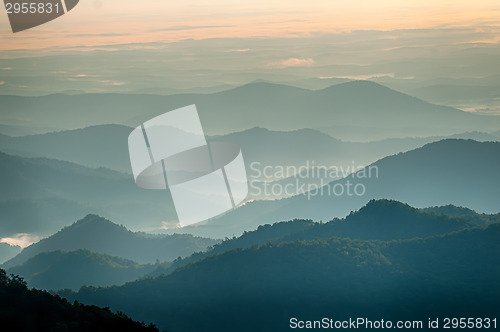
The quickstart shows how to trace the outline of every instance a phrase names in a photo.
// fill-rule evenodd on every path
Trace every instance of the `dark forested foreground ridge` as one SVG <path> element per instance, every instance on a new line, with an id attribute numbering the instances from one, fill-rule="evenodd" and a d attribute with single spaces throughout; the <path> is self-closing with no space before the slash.
<path id="1" fill-rule="evenodd" d="M 14 276 L 7 276 L 5 271 L 0 268 L 0 330 L 8 332 L 13 331 L 117 331 L 159 331 L 154 325 L 148 325 L 134 321 L 122 313 L 114 314 L 107 308 L 103 309 L 95 306 L 84 305 L 77 302 L 71 303 L 64 299 L 39 290 L 29 290 L 21 278 Z"/>
<path id="2" fill-rule="evenodd" d="M 381 200 L 370 202 L 367 206 L 345 218 L 322 224 L 301 220 L 261 227 L 240 237 L 226 241 L 208 252 L 175 262 L 173 267 L 162 274 L 123 285 L 105 288 L 83 287 L 77 294 L 67 291 L 59 293 L 72 301 L 76 300 L 126 312 L 134 319 L 155 322 L 160 328 L 175 331 L 289 331 L 292 316 L 302 320 L 316 320 L 329 317 L 339 320 L 361 317 L 376 320 L 422 320 L 425 325 L 429 318 L 461 317 L 500 318 L 500 267 L 497 260 L 500 255 L 500 227 L 498 215 L 482 215 L 466 209 L 451 207 L 427 209 L 416 209 L 395 201 Z"/>

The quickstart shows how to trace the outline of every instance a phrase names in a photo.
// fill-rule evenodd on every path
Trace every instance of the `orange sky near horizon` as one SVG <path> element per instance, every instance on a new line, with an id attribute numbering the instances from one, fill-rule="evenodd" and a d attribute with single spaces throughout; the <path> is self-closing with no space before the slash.
<path id="1" fill-rule="evenodd" d="M 184 39 L 267 37 L 291 37 L 344 32 L 356 30 L 386 30 L 436 28 L 498 26 L 500 22 L 500 5 L 497 1 L 485 0 L 470 1 L 456 0 L 452 1 L 410 0 L 406 1 L 384 0 L 379 1 L 365 0 L 348 1 L 316 0 L 306 2 L 295 0 L 284 1 L 280 0 L 271 1 L 257 0 L 249 2 L 224 0 L 204 1 L 187 0 L 180 3 L 152 0 L 145 2 L 126 0 L 82 0 L 71 12 L 51 22 L 29 30 L 13 34 L 10 29 L 7 16 L 4 11 L 0 20 L 0 52 L 12 50 L 30 50 L 34 51 L 49 50 L 57 52 L 82 47 L 94 47 L 134 43 L 173 42 Z"/>

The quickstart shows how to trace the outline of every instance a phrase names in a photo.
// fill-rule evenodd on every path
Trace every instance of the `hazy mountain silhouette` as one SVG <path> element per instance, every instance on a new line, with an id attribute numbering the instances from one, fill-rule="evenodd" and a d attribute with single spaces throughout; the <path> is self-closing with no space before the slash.
<path id="1" fill-rule="evenodd" d="M 65 251 L 72 251 L 80 249 L 86 249 L 92 252 L 116 256 L 142 263 L 153 263 L 157 260 L 164 261 L 169 261 L 182 256 L 187 256 L 194 252 L 204 250 L 218 241 L 210 239 L 195 237 L 188 235 L 153 235 L 137 232 L 131 232 L 122 226 L 115 224 L 110 221 L 95 215 L 87 215 L 86 217 L 63 229 L 53 235 L 23 249 L 21 253 L 3 264 L 3 268 L 10 268 L 21 264 L 41 253 L 60 250 Z"/>
<path id="2" fill-rule="evenodd" d="M 330 220 L 334 217 L 343 217 L 362 206 L 372 199 L 388 198 L 398 200 L 419 207 L 453 204 L 459 206 L 466 206 L 479 212 L 488 213 L 498 213 L 498 199 L 500 192 L 500 174 L 498 170 L 500 166 L 500 142 L 479 142 L 468 140 L 449 139 L 428 144 L 421 148 L 384 158 L 373 164 L 371 178 L 368 178 L 368 171 L 350 177 L 332 182 L 323 188 L 323 195 L 320 189 L 310 197 L 305 194 L 274 201 L 256 201 L 248 203 L 218 218 L 201 225 L 184 227 L 182 232 L 222 237 L 241 234 L 245 230 L 253 229 L 262 224 L 283 220 L 298 219 Z M 365 187 L 364 195 L 347 195 L 347 188 L 350 182 L 352 194 L 354 185 L 361 184 Z M 334 194 L 340 192 L 339 188 L 343 188 L 344 195 Z"/>
<path id="3" fill-rule="evenodd" d="M 318 141 L 304 139 L 304 143 L 292 144 L 293 139 L 287 140 L 279 139 L 277 134 L 274 140 L 270 139 L 266 145 L 263 140 L 255 139 L 261 145 L 253 144 L 245 145 L 245 142 L 241 143 L 245 147 L 245 151 L 254 151 L 252 160 L 252 152 L 249 159 L 245 153 L 248 172 L 251 177 L 259 174 L 268 164 L 262 160 L 268 155 L 277 160 L 276 156 L 281 156 L 286 162 L 270 166 L 294 166 L 299 173 L 281 180 L 272 181 L 268 179 L 258 180 L 252 179 L 250 194 L 250 199 L 270 199 L 290 197 L 286 192 L 276 194 L 268 189 L 274 186 L 279 186 L 293 189 L 287 191 L 292 192 L 296 195 L 306 192 L 307 188 L 300 188 L 300 184 L 308 184 L 321 186 L 327 183 L 344 177 L 357 170 L 359 166 L 368 165 L 383 157 L 418 148 L 426 144 L 448 138 L 471 139 L 482 142 L 489 141 L 499 141 L 496 137 L 489 134 L 477 132 L 467 132 L 446 137 L 396 138 L 364 143 L 336 141 L 332 144 L 322 144 Z M 337 177 L 331 177 L 329 172 L 325 172 L 323 168 L 332 166 L 341 169 Z M 258 154 L 259 146 L 264 146 L 263 150 L 269 150 L 269 153 Z M 258 161 L 257 167 L 250 167 L 254 161 Z M 290 157 L 291 150 L 295 152 L 294 157 Z M 288 151 L 288 158 L 282 151 Z M 304 165 L 308 165 L 310 169 L 304 169 Z M 309 174 L 319 174 L 312 178 Z M 302 158 L 302 155 L 306 156 L 311 159 Z M 301 146 L 305 152 L 301 154 Z M 262 136 L 266 136 L 263 132 Z"/>
<path id="4" fill-rule="evenodd" d="M 324 184 L 345 176 L 359 168 L 356 167 L 368 165 L 386 156 L 419 148 L 426 144 L 444 139 L 444 137 L 403 138 L 391 139 L 362 143 L 340 141 L 320 132 L 310 129 L 305 129 L 288 132 L 278 132 L 260 128 L 253 128 L 246 131 L 210 138 L 215 141 L 219 140 L 237 143 L 243 150 L 248 175 L 253 184 L 250 191 L 250 199 L 279 198 L 290 196 L 285 193 L 281 195 L 265 190 L 265 185 L 262 181 L 269 182 L 275 180 L 272 176 L 280 174 L 279 168 L 286 169 L 289 165 L 292 173 L 285 171 L 287 179 L 278 180 L 280 186 L 294 188 L 288 191 L 298 194 L 297 181 L 311 183 Z M 493 141 L 498 140 L 493 136 L 485 133 L 469 132 L 451 136 L 455 138 L 474 139 L 478 141 Z M 331 178 L 321 170 L 325 168 L 336 167 L 342 170 L 337 178 Z M 307 179 L 307 172 L 322 175 Z M 266 166 L 272 166 L 267 172 L 271 177 L 266 177 L 264 171 Z M 306 174 L 293 176 L 294 170 Z"/>
<path id="5" fill-rule="evenodd" d="M 176 214 L 167 192 L 141 189 L 135 183 L 132 176 L 102 168 L 92 169 L 71 163 L 43 158 L 26 158 L 8 155 L 0 152 L 0 180 L 3 185 L 0 188 L 0 205 L 2 209 L 0 213 L 0 231 L 4 237 L 13 234 L 38 232 L 42 234 L 51 233 L 88 213 L 99 213 L 109 218 L 113 218 L 134 229 L 161 228 L 161 221 L 176 221 Z"/>
<path id="6" fill-rule="evenodd" d="M 494 170 L 500 166 L 500 142 L 478 142 L 471 140 L 462 140 L 448 139 L 428 144 L 423 147 L 407 152 L 383 158 L 374 164 L 378 169 L 378 178 L 363 179 L 351 178 L 352 183 L 363 183 L 366 188 L 366 196 L 360 197 L 358 201 L 375 198 L 391 198 L 402 201 L 414 206 L 421 207 L 451 204 L 459 206 L 466 206 L 478 212 L 491 213 L 499 212 L 497 200 L 500 194 L 500 174 Z M 351 200 L 347 196 L 331 197 L 319 195 L 308 200 L 306 196 L 293 197 L 289 208 L 295 207 L 299 208 L 308 206 L 313 212 L 318 211 L 314 207 L 325 206 L 329 205 L 333 208 L 344 203 L 348 204 Z M 325 218 L 319 213 L 316 217 Z M 343 206 L 345 212 L 349 206 Z"/>
<path id="7" fill-rule="evenodd" d="M 5 200 L 0 202 L 0 227 L 2 236 L 9 236 L 21 233 L 26 233 L 35 234 L 38 236 L 49 236 L 61 228 L 82 216 L 92 212 L 106 215 L 105 208 L 91 207 L 85 203 L 80 203 L 76 201 L 61 198 L 50 197 L 46 198 Z"/>
<path id="8" fill-rule="evenodd" d="M 238 144 L 242 149 L 247 167 L 253 162 L 257 161 L 262 165 L 303 166 L 308 161 L 320 165 L 352 166 L 353 161 L 358 165 L 366 165 L 388 155 L 413 149 L 434 141 L 437 141 L 448 137 L 440 136 L 413 138 L 396 138 L 364 143 L 358 143 L 342 141 L 313 129 L 303 129 L 285 132 L 273 131 L 262 128 L 257 127 L 225 135 L 208 137 L 208 140 L 232 142 Z M 127 173 L 131 172 L 128 150 L 128 136 L 133 128 L 120 125 L 99 125 L 81 129 L 61 131 L 37 135 L 14 137 L 0 135 L 0 149 L 7 153 L 27 157 L 43 157 L 66 161 L 89 167 L 104 167 Z M 500 138 L 489 134 L 477 132 L 469 132 L 450 136 L 452 138 L 462 138 L 480 141 L 494 141 Z"/>
<path id="9" fill-rule="evenodd" d="M 0 295 L 2 299 L 0 303 L 0 319 L 3 330 L 10 331 L 133 331 L 159 331 L 153 324 L 147 326 L 143 323 L 135 322 L 123 313 L 113 313 L 108 309 L 85 305 L 78 302 L 70 303 L 66 300 L 43 291 L 28 288 L 25 281 L 17 276 L 8 276 L 4 270 L 0 269 Z"/>
<path id="10" fill-rule="evenodd" d="M 78 290 L 82 285 L 97 286 L 104 286 L 119 285 L 137 279 L 150 272 L 155 268 L 154 265 L 141 265 L 133 261 L 103 254 L 94 253 L 87 250 L 79 250 L 68 252 L 60 251 L 44 252 L 36 255 L 20 265 L 7 269 L 7 273 L 18 275 L 24 278 L 29 287 L 40 289 L 51 290 L 69 289 Z"/>
<path id="11" fill-rule="evenodd" d="M 453 313 L 458 315 L 467 314 L 494 315 L 499 304 L 499 290 L 496 286 L 500 271 L 496 262 L 500 251 L 500 224 L 492 224 L 486 228 L 465 225 L 464 229 L 441 235 L 403 240 L 390 239 L 391 235 L 401 234 L 398 230 L 386 234 L 389 241 L 371 241 L 332 237 L 317 238 L 306 240 L 293 240 L 288 236 L 276 241 L 241 249 L 234 249 L 210 256 L 179 268 L 169 274 L 129 283 L 120 287 L 100 288 L 84 287 L 78 293 L 60 292 L 64 296 L 128 312 L 136 319 L 151 320 L 163 328 L 185 331 L 200 329 L 232 331 L 237 322 L 249 321 L 237 329 L 244 331 L 256 331 L 263 324 L 272 331 L 284 331 L 289 329 L 289 319 L 299 313 L 305 317 L 329 317 L 327 313 L 335 312 L 335 319 L 344 319 L 361 314 L 369 319 L 406 319 L 410 313 L 412 319 L 422 319 L 426 321 L 428 317 L 448 317 Z M 389 229 L 398 225 L 390 217 L 393 211 L 403 219 L 397 219 L 406 226 L 429 229 L 435 226 L 435 233 L 454 229 L 460 222 L 415 210 L 404 204 L 384 200 L 371 203 L 362 210 L 350 216 L 350 223 L 361 229 L 373 220 L 384 222 Z M 303 235 L 315 226 L 303 227 L 309 223 L 294 222 L 299 224 L 294 234 Z M 284 235 L 289 234 L 290 224 L 275 228 L 285 230 Z M 271 234 L 266 226 L 255 233 L 263 230 L 265 234 Z M 248 318 L 259 317 L 258 322 Z"/>
<path id="12" fill-rule="evenodd" d="M 411 90 L 411 94 L 428 101 L 436 103 L 455 104 L 468 103 L 472 101 L 480 105 L 479 101 L 484 103 L 485 100 L 493 100 L 496 98 L 500 97 L 499 90 L 500 86 L 497 81 L 495 84 L 485 85 L 476 85 L 468 84 L 470 85 L 448 84 L 434 84 L 421 87 Z"/>
<path id="13" fill-rule="evenodd" d="M 368 81 L 356 81 L 336 85 L 322 90 L 315 91 L 268 83 L 256 83 L 213 94 L 184 94 L 165 96 L 139 95 L 101 94 L 66 95 L 60 94 L 38 97 L 0 96 L 0 107 L 5 111 L 0 119 L 6 124 L 13 119 L 28 119 L 33 126 L 57 126 L 61 129 L 69 129 L 101 124 L 117 123 L 134 127 L 155 116 L 176 108 L 192 104 L 197 105 L 206 134 L 219 134 L 243 130 L 257 126 L 277 130 L 292 130 L 306 127 L 310 128 L 327 125 L 346 125 L 363 126 L 385 130 L 389 135 L 392 127 L 399 131 L 403 128 L 414 128 L 413 135 L 423 131 L 427 137 L 431 128 L 433 135 L 441 135 L 446 128 L 459 132 L 466 130 L 496 130 L 500 124 L 500 117 L 491 117 L 472 114 L 448 107 L 437 106 Z M 57 125 L 51 119 L 58 119 Z"/>
<path id="14" fill-rule="evenodd" d="M 491 224 L 500 222 L 500 213 L 494 214 L 486 214 L 482 213 L 480 214 L 470 209 L 462 207 L 457 207 L 453 205 L 447 205 L 445 206 L 435 207 L 431 207 L 422 209 L 423 212 L 430 213 L 438 215 L 443 215 L 448 216 L 454 218 L 461 218 L 473 223 L 479 226 L 486 226 Z"/>
<path id="15" fill-rule="evenodd" d="M 13 246 L 6 243 L 0 243 L 0 264 L 12 258 L 18 254 L 21 250 L 21 247 L 17 246 Z"/>
<path id="16" fill-rule="evenodd" d="M 49 127 L 39 127 L 36 123 L 31 126 L 13 125 L 8 125 L 0 124 L 0 137 L 5 135 L 13 137 L 29 135 L 39 134 L 51 132 L 58 130 L 58 129 L 51 126 Z"/>
<path id="17" fill-rule="evenodd" d="M 0 134 L 0 149 L 7 153 L 12 154 L 29 157 L 43 157 L 73 162 L 88 167 L 105 167 L 124 172 L 131 173 L 130 160 L 128 154 L 128 136 L 133 128 L 119 125 L 101 125 L 80 129 L 48 133 L 44 134 L 18 137 L 11 137 Z"/>
<path id="18" fill-rule="evenodd" d="M 500 139 L 496 136 L 497 135 L 480 132 L 475 131 L 471 132 L 468 132 L 457 134 L 452 135 L 446 138 L 466 139 L 470 139 L 481 142 L 492 141 L 499 141 Z"/>
<path id="19" fill-rule="evenodd" d="M 4 201 L 17 199 L 32 198 L 60 197 L 77 200 L 81 202 L 97 203 L 105 201 L 116 202 L 121 200 L 120 193 L 128 195 L 135 184 L 128 175 L 123 174 L 102 168 L 98 169 L 93 169 L 70 163 L 43 158 L 24 158 L 5 154 L 0 152 L 0 175 L 2 182 L 8 184 L 0 192 L 0 199 Z"/>

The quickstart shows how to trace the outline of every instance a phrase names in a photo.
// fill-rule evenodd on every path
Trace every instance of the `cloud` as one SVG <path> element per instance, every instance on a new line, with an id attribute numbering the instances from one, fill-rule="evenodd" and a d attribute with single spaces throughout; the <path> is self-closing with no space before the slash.
<path id="1" fill-rule="evenodd" d="M 322 76 L 317 78 L 322 79 L 341 79 L 360 80 L 368 80 L 372 79 L 389 77 L 390 78 L 395 79 L 396 77 L 395 73 L 374 73 L 376 74 L 356 75 L 350 75 L 328 76 Z M 414 77 L 397 77 L 397 79 L 414 79 Z"/>
<path id="2" fill-rule="evenodd" d="M 7 237 L 3 238 L 0 239 L 0 243 L 6 243 L 12 246 L 19 246 L 23 248 L 24 248 L 39 240 L 41 238 L 40 237 L 33 234 L 21 233 L 20 233 L 11 237 Z"/>
<path id="3" fill-rule="evenodd" d="M 120 82 L 109 80 L 101 80 L 103 81 L 99 81 L 103 84 L 109 86 L 122 86 L 128 84 L 125 82 Z"/>
<path id="4" fill-rule="evenodd" d="M 178 221 L 164 221 L 163 220 L 161 229 L 165 230 L 170 229 L 174 229 L 181 228 L 181 226 Z"/>
<path id="5" fill-rule="evenodd" d="M 78 81 L 79 79 L 83 79 L 91 77 L 91 75 L 83 74 L 75 74 L 77 75 L 72 75 L 72 76 L 65 79 L 68 81 Z"/>
<path id="6" fill-rule="evenodd" d="M 0 68 L 0 70 L 2 70 L 9 71 L 13 69 L 10 67 L 3 67 L 5 68 Z"/>
<path id="7" fill-rule="evenodd" d="M 315 64 L 316 64 L 315 60 L 311 58 L 290 58 L 282 61 L 274 62 L 270 63 L 269 66 L 274 67 L 282 68 L 289 67 L 302 67 L 311 66 Z"/>
<path id="8" fill-rule="evenodd" d="M 252 50 L 249 48 L 242 48 L 240 49 L 232 49 L 228 51 L 230 52 L 248 52 Z"/>

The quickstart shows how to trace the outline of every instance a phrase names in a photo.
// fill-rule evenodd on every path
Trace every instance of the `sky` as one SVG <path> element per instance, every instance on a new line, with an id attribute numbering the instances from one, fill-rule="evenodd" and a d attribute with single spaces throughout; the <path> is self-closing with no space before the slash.
<path id="1" fill-rule="evenodd" d="M 0 22 L 0 51 L 15 50 L 47 50 L 55 52 L 83 46 L 87 47 L 128 43 L 171 42 L 186 39 L 270 37 L 276 38 L 295 37 L 303 37 L 360 30 L 384 30 L 463 27 L 499 26 L 500 4 L 493 0 L 466 1 L 462 0 L 445 1 L 441 0 L 381 0 L 377 1 L 369 0 L 342 1 L 322 0 L 303 1 L 299 0 L 262 0 L 246 1 L 230 0 L 196 1 L 192 0 L 178 1 L 150 0 L 146 2 L 127 0 L 82 0 L 74 9 L 67 14 L 51 22 L 30 30 L 13 34 L 8 23 L 7 15 L 3 12 Z M 0 53 L 4 57 L 9 55 Z"/>

